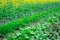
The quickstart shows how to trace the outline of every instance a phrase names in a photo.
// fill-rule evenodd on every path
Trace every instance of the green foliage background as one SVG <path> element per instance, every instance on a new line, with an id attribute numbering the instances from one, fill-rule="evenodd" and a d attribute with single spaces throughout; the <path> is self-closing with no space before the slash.
<path id="1" fill-rule="evenodd" d="M 9 5 L 4 5 L 4 8 L 0 8 L 0 36 L 1 40 L 3 39 L 10 40 L 59 40 L 60 38 L 60 31 L 59 33 L 60 29 L 60 3 L 58 2 L 53 2 L 55 3 L 51 3 L 39 4 L 41 3 L 33 4 L 27 4 L 18 6 L 18 8 L 14 7 L 12 3 L 9 3 Z"/>

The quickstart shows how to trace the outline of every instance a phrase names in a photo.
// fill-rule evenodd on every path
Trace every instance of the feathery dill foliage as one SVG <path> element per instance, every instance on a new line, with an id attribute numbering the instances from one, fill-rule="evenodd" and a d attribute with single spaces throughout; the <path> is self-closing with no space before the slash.
<path id="1" fill-rule="evenodd" d="M 11 40 L 59 40 L 60 35 L 59 37 L 60 33 L 59 30 L 60 32 L 60 26 L 59 28 L 60 24 L 60 20 L 59 22 L 60 18 L 60 0 L 38 0 L 40 1 L 36 0 L 0 0 L 0 37 L 4 36 L 3 40 L 4 39 Z"/>

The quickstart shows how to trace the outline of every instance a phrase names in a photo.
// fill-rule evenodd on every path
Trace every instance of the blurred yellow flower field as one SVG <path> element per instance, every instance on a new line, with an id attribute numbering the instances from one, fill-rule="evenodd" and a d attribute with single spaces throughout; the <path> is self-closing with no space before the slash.
<path id="1" fill-rule="evenodd" d="M 54 2 L 59 2 L 60 0 L 0 0 L 0 4 L 1 2 L 0 7 L 2 7 L 10 2 L 13 3 L 15 7 L 18 7 L 19 4 L 23 4 L 28 3 L 29 4 L 34 3 L 32 4 L 39 3 L 43 3 Z"/>

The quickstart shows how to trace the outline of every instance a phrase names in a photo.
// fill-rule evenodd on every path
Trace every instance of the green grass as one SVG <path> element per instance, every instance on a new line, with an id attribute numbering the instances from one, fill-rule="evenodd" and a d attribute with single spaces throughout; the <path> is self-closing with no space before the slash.
<path id="1" fill-rule="evenodd" d="M 13 21 L 10 22 L 5 24 L 0 27 L 0 33 L 5 34 L 10 32 L 16 29 L 17 28 L 25 26 L 31 22 L 33 22 L 39 19 L 43 18 L 44 15 L 49 15 L 45 17 L 49 18 L 47 17 L 50 15 L 56 14 L 51 12 L 58 12 L 59 12 L 60 8 L 53 8 L 53 9 L 42 12 L 38 14 L 35 14 L 29 17 L 21 18 L 17 20 Z M 55 20 L 51 18 L 50 20 L 48 19 L 49 22 L 53 23 L 54 21 L 52 20 Z M 55 17 L 58 18 L 58 16 L 60 13 Z M 59 9 L 59 10 L 58 11 L 58 9 Z M 53 11 L 53 10 L 54 10 L 55 11 Z"/>
<path id="2" fill-rule="evenodd" d="M 60 23 L 59 22 L 60 22 L 60 5 L 59 5 L 59 2 L 58 3 L 40 4 L 37 3 L 37 4 L 32 4 L 30 5 L 30 4 L 20 5 L 18 8 L 15 8 L 11 2 L 9 5 L 5 5 L 4 8 L 0 9 L 0 20 L 9 20 L 7 23 L 6 22 L 2 24 L 2 23 L 0 24 L 0 36 L 3 36 L 3 35 L 5 36 L 7 40 L 49 40 L 50 39 L 50 40 L 55 40 L 55 39 L 57 40 L 60 39 L 56 36 L 56 33 L 57 33 L 59 36 L 60 32 L 59 31 L 60 31 L 60 27 L 59 26 L 60 26 Z M 16 29 L 18 29 L 18 33 L 20 34 L 18 36 L 16 31 Z M 32 25 L 30 25 L 31 23 Z M 58 32 L 57 32 L 58 29 Z M 53 32 L 56 32 L 56 33 Z M 10 34 L 10 33 L 12 33 Z M 12 35 L 12 34 L 14 34 Z M 37 23 L 36 22 L 37 22 Z M 33 24 L 32 23 L 33 23 Z M 36 24 L 35 23 L 36 23 Z M 34 24 L 35 24 L 35 25 Z M 60 37 L 60 36 L 59 37 Z"/>
<path id="3" fill-rule="evenodd" d="M 19 18 L 22 18 L 27 16 L 27 17 L 34 14 L 35 13 L 39 13 L 43 11 L 52 9 L 52 8 L 56 7 L 57 4 L 57 7 L 60 7 L 59 5 L 59 1 L 58 3 L 52 3 L 40 4 L 39 3 L 35 4 L 28 4 L 22 5 L 22 4 L 17 7 L 19 8 L 14 7 L 12 3 L 10 3 L 3 6 L 5 7 L 1 8 L 0 9 L 0 20 L 4 20 L 4 21 L 5 23 L 11 21 L 11 20 L 15 20 Z M 5 22 L 6 19 L 8 21 Z M 49 7 L 49 8 L 48 9 L 48 7 Z"/>
<path id="4" fill-rule="evenodd" d="M 60 24 L 59 22 L 59 19 L 57 18 L 56 19 L 54 17 L 57 17 L 53 15 L 54 17 L 53 17 L 50 15 L 50 18 L 52 18 L 55 19 L 56 21 L 54 21 L 54 23 L 52 24 L 49 21 L 40 19 L 40 20 L 34 23 L 34 24 L 24 27 L 24 28 L 20 27 L 19 30 L 16 31 L 16 30 L 13 33 L 10 33 L 6 35 L 8 40 L 49 40 L 50 39 L 50 40 L 54 40 L 58 38 L 57 36 L 59 35 L 59 30 L 60 28 L 58 26 L 60 26 L 59 24 Z M 56 23 L 58 26 L 55 25 L 52 25 Z M 56 30 L 58 30 L 58 32 Z M 56 33 L 53 32 L 56 32 Z M 48 18 L 49 19 L 49 17 Z M 56 34 L 56 33 L 58 33 Z M 57 34 L 58 34 L 58 35 Z M 60 36 L 59 37 L 60 37 Z"/>
<path id="5" fill-rule="evenodd" d="M 34 25 L 24 28 L 20 28 L 20 30 L 17 34 L 17 32 L 14 32 L 14 36 L 10 35 L 9 37 L 9 34 L 7 39 L 10 40 L 40 40 L 41 37 L 41 40 L 46 39 L 47 38 L 46 34 L 47 36 L 50 32 L 51 28 L 48 26 L 44 26 L 48 24 L 42 23 L 44 24 L 39 23 L 41 24 L 37 23 L 38 24 Z M 19 36 L 18 34 L 19 32 Z M 49 25 L 50 25 L 50 24 L 49 23 Z M 48 30 L 48 28 L 49 28 L 49 29 Z M 42 35 L 43 35 L 43 36 L 42 37 Z"/>

